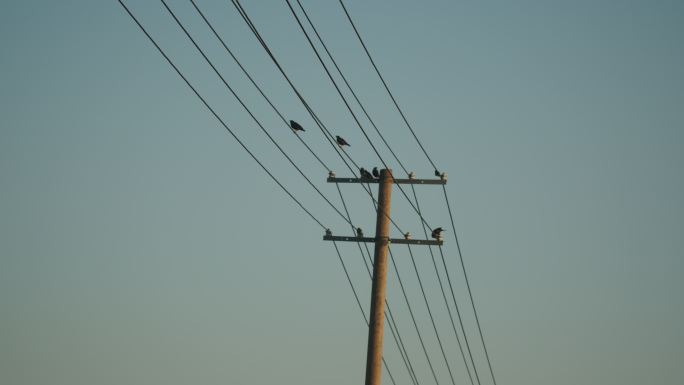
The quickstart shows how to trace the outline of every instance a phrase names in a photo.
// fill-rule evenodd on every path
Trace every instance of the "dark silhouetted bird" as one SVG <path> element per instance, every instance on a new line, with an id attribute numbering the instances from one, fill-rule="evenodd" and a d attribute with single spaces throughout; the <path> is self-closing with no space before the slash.
<path id="1" fill-rule="evenodd" d="M 436 227 L 438 228 L 433 229 L 431 235 L 431 237 L 435 239 L 439 239 L 441 237 L 441 233 L 445 230 L 444 229 L 440 227 Z"/>
<path id="2" fill-rule="evenodd" d="M 372 175 L 377 178 L 381 177 L 380 176 L 380 174 L 377 167 L 374 167 L 372 171 Z"/>
<path id="3" fill-rule="evenodd" d="M 346 140 L 339 136 L 336 136 L 336 141 L 337 143 L 340 147 L 345 146 L 350 146 L 346 141 Z"/>
<path id="4" fill-rule="evenodd" d="M 360 172 L 362 180 L 363 179 L 373 179 L 373 175 L 364 168 L 360 168 Z"/>
<path id="5" fill-rule="evenodd" d="M 290 126 L 292 130 L 296 131 L 300 131 L 304 132 L 305 130 L 300 124 L 292 120 L 290 120 Z"/>
<path id="6" fill-rule="evenodd" d="M 434 175 L 438 177 L 442 176 L 441 175 L 441 173 L 437 170 L 435 170 Z"/>

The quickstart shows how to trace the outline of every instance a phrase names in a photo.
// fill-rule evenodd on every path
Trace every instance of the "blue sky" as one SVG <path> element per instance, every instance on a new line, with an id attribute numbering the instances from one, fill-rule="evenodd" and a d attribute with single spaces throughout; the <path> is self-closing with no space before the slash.
<path id="1" fill-rule="evenodd" d="M 324 232 L 279 190 L 195 98 L 115 1 L 25 1 L 0 4 L 0 340 L 0 382 L 8 384 L 254 384 L 361 383 L 364 374 L 366 330 L 331 244 L 320 240 Z M 671 384 L 682 382 L 681 363 L 684 358 L 684 242 L 684 154 L 684 84 L 683 4 L 675 1 L 616 1 L 366 2 L 348 0 L 347 5 L 397 99 L 436 163 L 449 175 L 448 190 L 482 326 L 499 384 Z M 128 5 L 229 124 L 266 165 L 335 233 L 349 229 L 276 151 L 189 44 L 159 2 L 128 1 Z M 328 126 L 351 143 L 350 154 L 368 168 L 379 163 L 333 89 L 283 1 L 258 1 L 243 4 L 289 74 Z M 410 169 L 425 178 L 433 171 L 388 99 L 336 1 L 302 1 L 381 130 Z M 342 176 L 345 170 L 228 1 L 200 0 L 199 5 L 288 119 L 296 119 L 308 129 L 303 138 Z M 254 112 L 326 195 L 340 207 L 336 189 L 325 181 L 327 173 L 293 137 L 221 49 L 187 1 L 170 0 L 170 5 Z M 426 249 L 417 249 L 416 260 L 458 384 L 467 379 Z M 406 249 L 397 248 L 395 256 L 442 385 L 449 382 Z M 390 276 L 388 294 L 421 384 L 433 383 L 396 281 Z M 372 230 L 374 215 L 369 201 L 353 186 L 342 186 L 356 224 Z M 440 190 L 420 187 L 421 206 L 430 224 L 449 225 Z M 368 298 L 369 284 L 355 244 L 343 244 L 343 256 L 363 300 Z M 394 192 L 393 215 L 404 229 L 419 235 L 420 223 L 398 191 Z M 447 235 L 445 250 L 460 304 L 468 305 L 453 239 Z M 386 356 L 398 384 L 410 382 L 394 345 L 386 338 Z M 470 312 L 464 318 L 484 384 L 490 383 Z"/>

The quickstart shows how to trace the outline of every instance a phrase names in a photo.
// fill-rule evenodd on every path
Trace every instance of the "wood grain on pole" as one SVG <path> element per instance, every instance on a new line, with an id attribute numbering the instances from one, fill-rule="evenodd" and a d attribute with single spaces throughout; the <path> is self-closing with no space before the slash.
<path id="1" fill-rule="evenodd" d="M 386 279 L 388 267 L 387 259 L 388 255 L 388 243 L 390 227 L 390 219 L 391 195 L 393 180 L 391 169 L 382 169 L 380 174 L 378 205 L 376 228 L 376 237 L 371 303 L 366 374 L 365 385 L 381 385 L 383 344 L 384 324 L 384 309 L 386 289 Z"/>

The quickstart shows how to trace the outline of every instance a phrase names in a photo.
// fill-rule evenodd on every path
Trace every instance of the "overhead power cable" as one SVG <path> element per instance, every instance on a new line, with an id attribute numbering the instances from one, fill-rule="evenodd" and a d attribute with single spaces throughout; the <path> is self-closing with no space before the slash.
<path id="1" fill-rule="evenodd" d="M 314 121 L 321 130 L 352 174 L 357 172 L 346 162 L 345 155 L 358 169 L 358 166 L 350 156 L 340 147 L 339 151 L 337 146 L 331 142 L 329 136 L 333 136 L 332 135 L 308 104 L 284 71 L 266 43 L 263 39 L 247 14 L 241 9 L 241 5 L 237 4 L 233 1 L 231 1 L 236 8 L 243 19 L 279 70 L 314 120 Z M 246 75 L 276 112 L 284 121 L 285 119 L 282 115 L 266 96 L 263 91 L 256 83 L 240 63 L 232 52 L 227 46 L 223 38 L 219 35 L 214 27 L 194 1 L 190 0 L 193 6 L 226 50 L 241 68 Z M 310 148 L 298 134 L 298 138 L 320 162 L 326 170 L 331 171 Z M 364 185 L 361 185 L 374 203 L 375 201 L 372 191 Z M 396 222 L 392 218 L 388 216 L 391 222 L 400 233 L 404 233 Z"/>
<path id="2" fill-rule="evenodd" d="M 339 148 L 333 140 L 334 137 L 323 123 L 318 117 L 310 106 L 290 79 L 258 31 L 256 27 L 252 22 L 249 16 L 237 0 L 231 0 L 231 2 L 266 52 L 281 73 L 292 89 L 293 91 L 324 135 L 327 141 L 349 169 L 355 173 L 347 161 L 348 158 L 355 166 L 358 170 L 358 167 L 343 150 Z M 344 154 L 348 157 L 346 158 L 343 154 Z"/>
<path id="3" fill-rule="evenodd" d="M 231 135 L 238 143 L 269 176 L 301 209 L 323 229 L 327 228 L 277 179 L 237 136 L 218 114 L 190 82 L 169 57 L 151 36 L 122 0 L 117 0 L 120 4 L 154 46 L 169 64 L 198 98 L 219 122 Z"/>
<path id="4" fill-rule="evenodd" d="M 339 2 L 358 39 L 361 44 L 375 71 L 379 77 L 385 89 L 389 95 L 398 112 L 399 112 L 403 120 L 428 160 L 436 171 L 437 167 L 418 138 L 415 132 L 395 98 L 390 90 L 388 85 L 378 68 L 359 32 L 346 7 L 343 1 L 339 0 Z"/>
<path id="5" fill-rule="evenodd" d="M 318 52 L 292 6 L 289 0 L 285 0 L 287 4 L 310 45 L 323 68 L 357 124 L 380 160 L 386 167 L 388 167 L 368 136 L 340 89 Z M 446 365 L 453 385 L 455 385 L 453 374 L 440 337 L 425 293 L 422 284 L 412 253 L 409 249 L 414 266 L 432 324 Z M 351 88 L 323 41 L 302 6 L 300 1 L 297 2 L 326 52 L 348 87 Z M 373 124 L 376 130 L 397 160 L 396 154 L 391 149 L 380 133 L 376 126 Z M 404 191 L 401 190 L 404 195 L 413 207 L 413 204 Z M 350 90 L 356 99 L 357 103 L 361 104 L 353 90 Z M 365 108 L 361 107 L 369 119 L 373 123 Z M 419 210 L 416 211 L 423 222 L 424 220 Z M 399 160 L 400 165 L 403 166 Z M 409 172 L 404 168 L 407 173 Z"/>
<path id="6" fill-rule="evenodd" d="M 385 299 L 386 310 L 385 312 L 389 327 L 395 341 L 399 349 L 401 355 L 412 381 L 416 385 L 418 385 L 418 381 L 403 341 L 400 334 L 393 315 L 391 308 L 387 299 Z M 370 252 L 366 243 L 364 243 L 366 254 L 365 255 L 361 246 L 361 242 L 356 242 L 360 252 L 362 260 L 370 279 L 372 280 L 372 273 L 369 264 L 369 260 L 372 265 L 372 259 Z M 338 183 L 335 183 L 336 188 L 340 197 L 343 207 L 349 221 L 352 222 L 346 202 Z M 356 233 L 359 228 L 354 228 L 352 225 L 352 233 Z M 365 258 L 367 253 L 368 260 Z"/>
<path id="7" fill-rule="evenodd" d="M 349 274 L 338 247 L 335 241 L 332 241 L 343 269 L 348 282 L 349 283 L 358 306 L 360 310 L 367 326 L 369 322 L 362 305 L 360 301 L 357 293 L 352 282 Z M 384 357 L 382 359 L 384 367 L 388 373 L 393 384 L 396 385 L 396 383 L 393 377 Z"/>
<path id="8" fill-rule="evenodd" d="M 162 4 L 196 49 L 212 69 L 232 95 L 246 111 L 262 131 L 279 151 L 307 182 L 343 220 L 347 221 L 347 218 L 339 210 L 320 190 L 306 175 L 297 165 L 265 128 L 226 80 L 220 72 L 198 44 L 168 5 L 165 0 L 161 0 Z M 353 226 L 350 222 L 349 224 Z"/>
<path id="9" fill-rule="evenodd" d="M 268 97 L 245 68 L 215 29 L 197 5 L 194 0 L 190 0 L 194 8 L 201 17 L 205 23 L 210 29 L 214 35 L 219 41 L 224 49 L 231 57 L 245 75 L 269 105 L 285 124 L 288 125 L 288 121 Z M 317 160 L 327 171 L 332 171 L 311 148 L 303 139 L 302 137 L 293 131 L 293 133 L 297 138 Z"/>
<path id="10" fill-rule="evenodd" d="M 333 64 L 336 70 L 359 106 L 385 145 L 399 165 L 406 174 L 409 175 L 409 170 L 405 167 L 375 123 L 354 90 L 334 58 L 328 47 L 324 41 L 300 0 L 296 0 L 299 7 L 322 47 L 323 47 L 328 57 Z M 426 222 L 421 218 L 423 218 L 419 208 L 414 186 L 411 185 L 416 200 L 416 204 L 415 208 L 422 223 L 422 227 L 426 227 Z M 400 185 L 399 187 L 405 197 L 406 195 Z M 290 8 L 297 19 L 297 17 L 291 7 Z M 307 35 L 306 31 L 302 28 L 305 35 Z"/>
<path id="11" fill-rule="evenodd" d="M 273 175 L 243 143 L 233 132 L 201 95 L 196 89 L 156 42 L 122 0 L 117 0 L 120 4 L 145 35 L 186 84 L 210 111 L 215 117 L 243 148 L 282 189 L 318 224 L 325 229 L 326 227 L 311 214 Z M 333 242 L 347 279 L 350 284 L 355 298 L 366 324 L 368 325 L 368 321 L 355 289 L 343 261 L 336 244 Z M 384 358 L 383 359 L 383 364 L 393 384 L 396 385 L 396 382 Z"/>
<path id="12" fill-rule="evenodd" d="M 282 150 L 268 133 L 255 116 L 251 112 L 247 106 L 241 100 L 230 86 L 225 79 L 216 68 L 210 60 L 192 37 L 173 12 L 168 6 L 164 0 L 162 2 L 171 15 L 183 31 L 203 57 L 223 82 L 226 87 L 227 87 L 240 103 L 247 111 L 254 120 L 269 138 L 278 148 L 283 154 L 291 162 L 293 166 L 298 167 L 291 160 L 283 150 Z M 402 357 L 405 361 L 405 363 L 411 375 L 412 369 L 407 362 L 408 356 L 404 357 L 405 347 L 403 352 L 401 346 L 404 342 L 401 342 L 401 345 L 397 336 L 394 336 L 396 343 L 400 350 Z M 387 318 L 392 320 L 389 324 L 390 328 L 393 335 L 399 335 L 399 330 L 395 330 L 396 322 L 391 315 Z M 347 220 L 353 231 L 355 228 L 351 222 L 351 218 L 348 217 Z M 200 10 L 196 6 L 193 0 L 193 4 L 206 22 L 207 22 L 206 18 L 202 15 Z M 306 178 L 309 183 L 313 185 L 309 179 L 308 180 L 302 172 L 302 176 Z M 232 56 L 234 56 L 227 48 L 224 44 L 224 48 L 226 48 Z M 278 113 L 284 121 L 285 121 L 284 117 Z M 210 26 L 213 32 L 215 32 L 214 28 Z M 332 205 L 328 200 L 324 197 L 328 203 Z M 275 108 L 270 102 L 269 104 L 275 109 Z M 316 187 L 316 191 L 320 192 Z M 337 209 L 335 210 L 339 213 Z M 221 38 L 218 35 L 217 37 Z M 251 78 L 250 76 L 250 80 L 252 80 Z M 265 95 L 261 94 L 265 97 Z M 346 206 L 345 209 L 346 211 Z"/>
<path id="13" fill-rule="evenodd" d="M 381 139 L 405 173 L 409 173 L 386 140 L 361 102 L 337 63 L 302 4 L 300 0 L 296 0 L 300 9 L 317 38 L 318 41 L 324 49 L 327 55 L 350 92 Z M 472 385 L 472 378 L 460 341 L 446 298 L 434 257 L 430 246 L 430 251 L 432 259 L 442 292 L 457 340 L 461 354 L 463 357 L 466 370 Z M 452 372 L 447 359 L 436 327 L 429 306 L 424 290 L 423 294 L 434 329 L 439 342 L 440 347 L 450 374 L 452 382 L 454 381 Z M 413 194 L 416 201 L 416 207 L 421 218 L 420 210 L 415 187 L 412 185 Z M 414 266 L 422 290 L 422 284 L 414 261 Z M 421 223 L 423 229 L 427 239 L 427 233 L 425 229 L 425 224 Z M 293 14 L 298 19 L 291 6 L 290 8 Z M 302 31 L 305 33 L 302 26 Z"/>
<path id="14" fill-rule="evenodd" d="M 231 0 L 231 4 L 235 7 L 245 23 L 246 23 L 252 32 L 288 83 L 295 94 L 304 106 L 323 133 L 352 174 L 356 176 L 356 172 L 346 161 L 345 156 L 352 162 L 358 170 L 358 166 L 348 154 L 342 149 L 338 150 L 338 146 L 334 144 L 331 140 L 332 135 L 301 94 L 286 73 L 266 43 L 242 6 L 238 0 Z M 371 198 L 375 205 L 376 201 L 370 189 L 363 184 L 359 184 Z M 388 216 L 393 225 L 398 229 L 400 233 L 404 233 L 393 219 Z"/>
<path id="15" fill-rule="evenodd" d="M 285 0 L 291 12 L 304 35 L 326 73 L 328 77 L 350 113 L 355 122 L 360 129 L 370 146 L 384 166 L 389 169 L 389 167 L 384 160 L 368 135 L 353 111 L 340 89 L 318 52 L 296 13 L 289 0 Z"/>
<path id="16" fill-rule="evenodd" d="M 449 202 L 445 187 L 442 185 L 444 196 L 448 210 L 451 224 L 456 244 L 460 262 L 464 276 L 467 289 L 472 308 L 475 318 L 478 331 L 484 350 L 489 369 L 494 385 L 496 385 L 496 381 L 492 367 L 491 361 L 488 352 L 484 338 L 483 333 L 476 308 L 465 265 L 460 245 L 456 231 L 455 225 L 451 208 Z M 440 253 L 441 251 L 441 245 L 440 247 Z"/>
<path id="17" fill-rule="evenodd" d="M 313 31 L 318 41 L 324 49 L 327 56 L 333 64 L 337 72 L 338 73 L 348 89 L 368 120 L 371 124 L 385 145 L 404 172 L 408 175 L 409 171 L 403 164 L 378 128 L 374 121 L 350 84 L 347 78 L 344 74 L 325 43 L 300 0 L 296 0 L 299 7 L 306 19 L 309 25 Z"/>
<path id="18" fill-rule="evenodd" d="M 409 301 L 403 282 L 399 273 L 398 267 L 394 258 L 391 247 L 388 246 L 391 261 L 404 298 L 408 308 L 409 314 L 411 318 L 418 336 L 418 338 L 425 356 L 432 375 L 434 380 L 437 385 L 439 385 L 439 381 L 437 378 L 432 362 L 430 358 L 425 344 L 421 333 L 420 332 L 417 322 Z"/>
<path id="19" fill-rule="evenodd" d="M 419 139 L 393 94 L 369 51 L 346 7 L 343 0 L 338 0 L 346 16 L 374 69 L 391 99 L 397 110 L 419 146 L 433 168 L 438 172 L 438 168 Z M 455 238 L 464 275 L 467 284 L 468 292 L 475 317 L 481 341 L 482 342 L 489 369 L 494 385 L 496 385 L 496 381 L 491 362 L 483 335 L 482 330 L 476 310 L 470 286 L 467 278 L 467 274 L 458 242 L 453 219 L 453 214 L 449 205 L 448 198 L 446 194 L 446 188 L 443 186 L 445 198 L 449 213 Z"/>
<path id="20" fill-rule="evenodd" d="M 403 164 L 382 134 L 364 106 L 351 86 L 321 36 L 302 4 L 300 0 L 296 0 L 300 9 L 314 33 L 318 41 L 321 45 L 343 81 L 359 106 L 383 142 L 405 173 L 410 173 Z M 470 382 L 473 382 L 469 367 L 464 354 L 460 339 L 456 330 L 452 315 L 444 291 L 431 247 L 430 251 L 435 269 L 440 285 L 443 296 L 452 324 L 459 347 Z M 421 288 L 435 332 L 453 384 L 454 379 L 439 336 L 424 290 L 411 252 L 411 255 Z M 414 186 L 412 185 L 413 194 L 416 201 L 416 207 L 420 213 L 419 204 Z M 423 229 L 427 239 L 427 233 L 425 229 L 425 224 L 421 223 Z"/>
<path id="21" fill-rule="evenodd" d="M 408 297 L 397 265 L 392 251 L 392 248 L 388 245 L 387 247 L 394 270 L 401 289 L 402 294 L 408 309 L 410 315 L 421 346 L 423 351 L 430 370 L 436 385 L 439 385 L 439 380 L 438 380 L 431 360 L 416 320 Z M 379 210 L 374 201 L 375 211 Z M 370 252 L 368 252 L 368 253 L 370 257 Z"/>
<path id="22" fill-rule="evenodd" d="M 410 258 L 415 272 L 428 313 L 430 319 L 443 357 L 452 383 L 452 385 L 455 385 L 455 381 L 453 375 L 447 356 L 435 322 L 425 290 L 414 258 L 412 250 L 409 244 L 406 245 L 408 249 Z"/>
<path id="23" fill-rule="evenodd" d="M 437 265 L 432 247 L 428 245 L 428 249 L 431 257 L 431 259 L 440 289 L 454 333 L 463 361 L 471 385 L 474 385 L 473 378 L 468 363 L 453 316 L 440 274 Z M 420 211 L 420 207 L 415 189 L 412 184 L 414 196 L 418 208 Z M 468 351 L 470 360 L 475 370 L 476 370 L 474 359 L 469 349 Z M 426 228 L 423 224 L 423 232 L 426 239 L 428 238 L 428 233 Z M 463 324 L 461 324 L 462 332 L 465 340 L 467 338 L 467 334 L 463 328 Z M 477 377 L 478 385 L 480 384 L 479 377 Z M 456 304 L 457 312 L 458 310 L 458 305 Z"/>
<path id="24" fill-rule="evenodd" d="M 301 30 L 324 70 L 355 122 L 362 132 L 365 138 L 385 168 L 389 169 L 390 168 L 384 160 L 363 127 L 340 88 L 330 72 L 302 23 L 291 4 L 289 0 L 285 0 L 290 10 Z M 409 197 L 401 186 L 397 185 L 398 188 L 409 204 L 419 215 L 421 221 L 430 227 L 426 220 L 422 217 Z M 239 0 L 233 0 L 235 1 L 239 3 Z"/>
<path id="25" fill-rule="evenodd" d="M 464 339 L 467 350 L 472 360 L 472 353 L 469 342 L 466 335 L 462 317 L 456 300 L 455 293 L 453 286 L 447 267 L 442 247 L 439 245 L 439 249 L 442 262 L 446 275 L 448 284 L 452 298 L 455 308 L 457 316 L 460 326 L 464 333 Z M 478 384 L 480 384 L 480 381 L 477 369 L 473 360 L 473 366 L 476 377 Z"/>

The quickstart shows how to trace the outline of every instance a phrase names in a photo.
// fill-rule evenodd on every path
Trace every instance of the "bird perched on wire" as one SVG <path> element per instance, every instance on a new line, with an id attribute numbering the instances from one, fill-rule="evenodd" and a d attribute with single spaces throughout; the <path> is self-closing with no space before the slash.
<path id="1" fill-rule="evenodd" d="M 290 126 L 293 131 L 300 131 L 305 132 L 305 129 L 298 123 L 292 120 L 290 120 Z"/>
<path id="2" fill-rule="evenodd" d="M 438 228 L 433 229 L 431 235 L 432 238 L 437 239 L 441 239 L 441 233 L 445 230 L 441 227 L 436 227 Z"/>
<path id="3" fill-rule="evenodd" d="M 340 147 L 347 146 L 351 147 L 350 146 L 346 140 L 339 136 L 336 136 L 336 141 L 337 143 Z"/>
<path id="4" fill-rule="evenodd" d="M 360 172 L 362 180 L 363 179 L 374 179 L 372 174 L 369 172 L 364 168 L 360 168 Z"/>
<path id="5" fill-rule="evenodd" d="M 380 174 L 377 167 L 374 167 L 372 170 L 372 175 L 376 178 L 380 178 Z"/>

